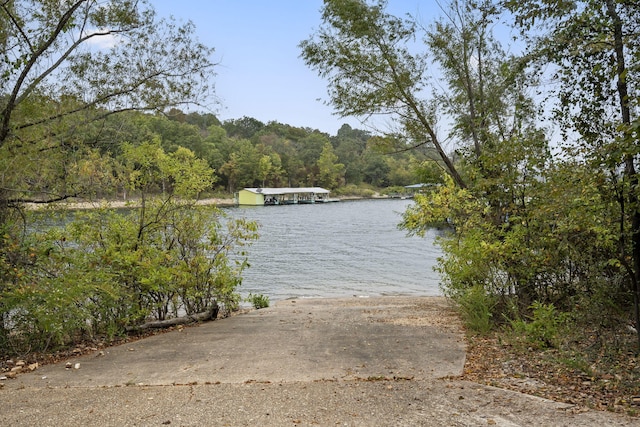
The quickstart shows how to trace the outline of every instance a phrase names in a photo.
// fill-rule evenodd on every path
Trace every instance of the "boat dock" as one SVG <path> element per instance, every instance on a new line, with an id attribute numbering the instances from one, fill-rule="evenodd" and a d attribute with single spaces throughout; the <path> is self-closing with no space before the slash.
<path id="1" fill-rule="evenodd" d="M 259 206 L 279 205 L 300 204 L 309 204 L 334 202 L 339 200 L 329 198 L 330 191 L 320 187 L 302 187 L 294 188 L 286 187 L 284 188 L 245 188 L 236 193 L 236 202 L 238 205 Z"/>

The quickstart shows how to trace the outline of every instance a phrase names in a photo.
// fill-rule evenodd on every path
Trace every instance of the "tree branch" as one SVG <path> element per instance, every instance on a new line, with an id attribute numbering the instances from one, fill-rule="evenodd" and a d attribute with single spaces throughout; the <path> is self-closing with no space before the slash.
<path id="1" fill-rule="evenodd" d="M 0 125 L 0 147 L 3 147 L 10 130 L 10 120 L 14 109 L 17 104 L 18 95 L 30 71 L 35 65 L 37 61 L 47 50 L 52 45 L 69 22 L 75 12 L 86 0 L 80 0 L 71 6 L 61 17 L 57 25 L 48 38 L 37 50 L 35 50 L 25 65 L 17 80 L 15 85 L 8 98 L 7 103 L 2 113 L 2 122 Z"/>

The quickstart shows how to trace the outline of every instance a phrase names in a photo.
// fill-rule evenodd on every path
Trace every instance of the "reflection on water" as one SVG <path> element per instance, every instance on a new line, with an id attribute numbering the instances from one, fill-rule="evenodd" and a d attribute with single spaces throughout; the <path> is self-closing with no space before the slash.
<path id="1" fill-rule="evenodd" d="M 399 295 L 440 295 L 438 274 L 432 270 L 441 251 L 433 242 L 437 231 L 431 231 L 423 238 L 406 236 L 405 232 L 397 229 L 401 214 L 412 201 L 408 200 L 386 199 L 381 200 L 346 201 L 337 203 L 264 207 L 238 207 L 226 209 L 234 217 L 243 217 L 259 221 L 261 238 L 248 249 L 251 267 L 245 271 L 241 292 L 244 296 L 250 292 L 268 296 L 272 301 L 296 297 L 323 297 Z"/>

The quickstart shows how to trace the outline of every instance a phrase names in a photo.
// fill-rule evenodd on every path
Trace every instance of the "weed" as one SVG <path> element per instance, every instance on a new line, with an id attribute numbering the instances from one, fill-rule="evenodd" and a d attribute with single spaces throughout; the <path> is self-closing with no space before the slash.
<path id="1" fill-rule="evenodd" d="M 546 304 L 535 302 L 530 307 L 533 312 L 531 317 L 528 321 L 521 319 L 511 321 L 511 326 L 513 331 L 518 334 L 522 334 L 530 345 L 540 349 L 549 348 L 558 348 L 558 336 L 560 328 L 566 319 L 565 313 L 558 312 L 553 304 Z"/>
<path id="2" fill-rule="evenodd" d="M 487 293 L 482 285 L 477 285 L 467 289 L 455 298 L 460 308 L 462 318 L 468 329 L 480 334 L 486 334 L 492 329 L 492 312 L 495 305 L 495 298 Z"/>
<path id="3" fill-rule="evenodd" d="M 250 293 L 246 299 L 247 302 L 251 303 L 254 308 L 257 309 L 265 308 L 269 307 L 270 303 L 268 297 L 261 294 L 254 294 Z"/>

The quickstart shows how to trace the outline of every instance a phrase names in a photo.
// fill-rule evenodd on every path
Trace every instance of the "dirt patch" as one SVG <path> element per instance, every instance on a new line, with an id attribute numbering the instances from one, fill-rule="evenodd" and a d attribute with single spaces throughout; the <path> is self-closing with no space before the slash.
<path id="1" fill-rule="evenodd" d="M 445 297 L 433 297 L 426 301 L 423 299 L 416 299 L 415 304 L 405 305 L 399 308 L 394 317 L 380 317 L 379 321 L 397 325 L 423 327 L 431 327 L 444 332 L 462 332 L 462 325 L 458 315 L 451 303 Z M 369 314 L 373 316 L 380 313 L 365 310 L 365 314 Z"/>
<path id="2" fill-rule="evenodd" d="M 588 408 L 625 414 L 640 418 L 640 383 L 626 379 L 622 375 L 592 372 L 588 374 L 573 366 L 555 350 L 520 349 L 503 342 L 498 333 L 487 337 L 476 337 L 468 338 L 467 355 L 463 374 L 460 379 L 519 392 L 573 405 L 577 408 Z M 623 362 L 629 365 L 623 368 L 627 376 L 638 376 L 637 358 L 631 355 Z"/>

